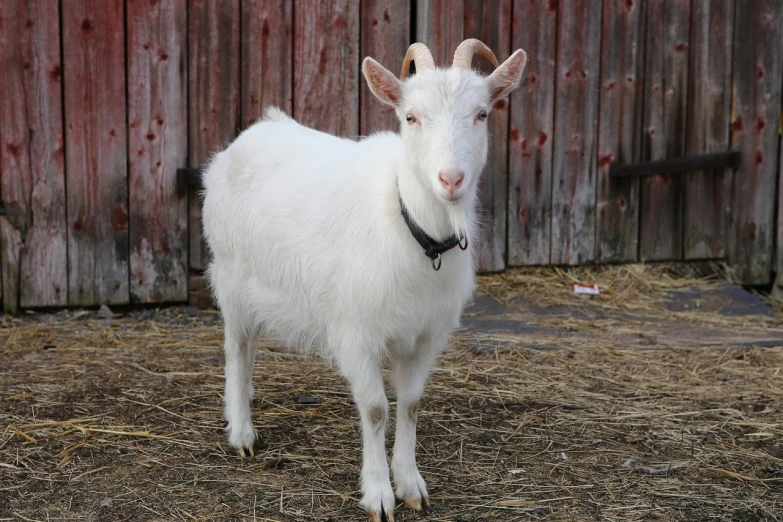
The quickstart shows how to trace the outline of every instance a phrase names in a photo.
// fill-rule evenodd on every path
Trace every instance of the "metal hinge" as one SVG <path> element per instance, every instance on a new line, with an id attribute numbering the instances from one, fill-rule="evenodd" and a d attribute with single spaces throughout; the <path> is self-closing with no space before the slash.
<path id="1" fill-rule="evenodd" d="M 178 168 L 176 172 L 176 191 L 179 196 L 183 196 L 187 194 L 190 187 L 202 188 L 201 169 L 185 168 Z"/>

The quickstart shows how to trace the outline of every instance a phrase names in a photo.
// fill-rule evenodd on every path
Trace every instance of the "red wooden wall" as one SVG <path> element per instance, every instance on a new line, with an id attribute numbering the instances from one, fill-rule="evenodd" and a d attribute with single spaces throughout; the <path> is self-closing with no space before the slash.
<path id="1" fill-rule="evenodd" d="M 205 268 L 209 255 L 202 244 L 198 194 L 180 195 L 176 189 L 176 168 L 200 166 L 271 105 L 277 105 L 306 124 L 347 137 L 397 127 L 394 113 L 371 96 L 360 74 L 360 60 L 369 54 L 396 73 L 409 43 L 420 40 L 429 45 L 438 64 L 447 65 L 456 46 L 467 37 L 479 37 L 503 60 L 519 47 L 528 51 L 529 60 L 521 88 L 492 108 L 490 156 L 480 185 L 484 239 L 479 245 L 481 271 L 500 271 L 509 266 L 665 260 L 728 259 L 746 284 L 766 283 L 783 270 L 783 223 L 779 118 L 783 83 L 783 1 L 764 0 L 202 0 L 4 0 L 0 5 L 0 286 L 4 308 L 185 301 L 188 295 L 188 276 Z M 740 170 L 610 179 L 610 166 L 731 149 L 744 153 Z M 487 74 L 492 67 L 478 59 L 474 65 Z"/>

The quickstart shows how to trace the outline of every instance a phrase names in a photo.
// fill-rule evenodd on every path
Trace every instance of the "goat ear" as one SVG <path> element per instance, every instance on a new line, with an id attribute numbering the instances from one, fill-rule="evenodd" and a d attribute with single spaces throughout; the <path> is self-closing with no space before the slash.
<path id="1" fill-rule="evenodd" d="M 362 71 L 372 93 L 383 102 L 396 107 L 400 102 L 402 98 L 402 84 L 393 74 L 376 61 L 370 57 L 366 57 L 362 64 Z"/>
<path id="2" fill-rule="evenodd" d="M 527 61 L 527 55 L 521 48 L 515 52 L 494 71 L 489 77 L 490 101 L 494 102 L 499 99 L 504 97 L 516 88 L 520 82 L 523 71 Z"/>

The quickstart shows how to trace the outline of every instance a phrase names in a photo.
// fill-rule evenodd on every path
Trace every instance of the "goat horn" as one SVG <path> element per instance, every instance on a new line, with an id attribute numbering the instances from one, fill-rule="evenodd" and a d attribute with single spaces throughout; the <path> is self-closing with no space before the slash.
<path id="1" fill-rule="evenodd" d="M 420 72 L 426 69 L 434 68 L 435 66 L 433 58 L 427 46 L 421 43 L 415 43 L 410 45 L 404 59 L 400 75 L 400 81 L 404 80 L 409 71 L 411 61 L 415 62 L 417 72 Z"/>
<path id="2" fill-rule="evenodd" d="M 491 49 L 478 39 L 473 38 L 464 40 L 455 51 L 453 61 L 453 67 L 471 70 L 472 59 L 475 54 L 479 54 L 487 58 L 495 67 L 499 66 L 498 60 Z"/>

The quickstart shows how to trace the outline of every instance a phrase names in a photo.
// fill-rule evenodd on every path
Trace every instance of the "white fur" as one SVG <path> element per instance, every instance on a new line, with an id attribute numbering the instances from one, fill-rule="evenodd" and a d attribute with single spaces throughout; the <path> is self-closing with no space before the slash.
<path id="1" fill-rule="evenodd" d="M 207 273 L 225 322 L 226 383 L 225 408 L 230 443 L 237 448 L 251 448 L 255 439 L 248 399 L 252 397 L 252 366 L 259 334 L 277 336 L 287 347 L 317 347 L 336 364 L 349 383 L 360 414 L 364 447 L 361 477 L 362 505 L 371 513 L 392 515 L 394 501 L 384 443 L 388 411 L 382 376 L 383 364 L 389 362 L 397 395 L 398 414 L 392 466 L 398 497 L 413 505 L 427 502 L 427 489 L 415 463 L 416 413 L 431 367 L 445 345 L 474 289 L 474 253 L 456 248 L 443 255 L 441 270 L 436 272 L 401 217 L 397 186 L 413 219 L 432 236 L 440 240 L 458 232 L 474 240 L 476 185 L 487 156 L 487 123 L 475 119 L 476 111 L 491 105 L 486 79 L 470 70 L 438 69 L 423 71 L 402 84 L 403 97 L 397 108 L 402 134 L 379 133 L 358 141 L 339 138 L 302 126 L 274 107 L 212 160 L 204 176 L 204 228 L 214 258 Z M 464 170 L 465 179 L 457 202 L 447 201 L 437 173 L 447 168 Z M 418 125 L 408 125 L 405 120 L 408 110 L 416 114 Z"/>

